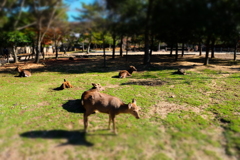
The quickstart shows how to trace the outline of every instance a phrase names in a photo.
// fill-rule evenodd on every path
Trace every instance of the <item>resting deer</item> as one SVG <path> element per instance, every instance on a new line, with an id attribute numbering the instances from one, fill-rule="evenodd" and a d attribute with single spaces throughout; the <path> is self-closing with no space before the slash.
<path id="1" fill-rule="evenodd" d="M 19 75 L 19 77 L 30 77 L 31 76 L 31 72 L 27 70 L 22 69 L 21 67 L 17 66 L 18 67 L 14 70 L 17 71 L 18 71 Z"/>
<path id="2" fill-rule="evenodd" d="M 127 70 L 123 70 L 119 72 L 119 78 L 125 78 L 132 75 L 133 71 L 137 71 L 137 69 L 133 66 L 129 66 L 131 67 Z"/>
<path id="3" fill-rule="evenodd" d="M 186 73 L 184 69 L 178 68 L 178 72 L 177 70 L 176 74 L 180 74 L 185 75 Z"/>
<path id="4" fill-rule="evenodd" d="M 109 95 L 102 93 L 101 93 L 96 90 L 95 91 L 89 90 L 90 91 L 85 91 L 82 96 L 82 104 L 86 110 L 83 117 L 84 119 L 84 131 L 87 132 L 88 124 L 88 116 L 96 111 L 109 114 L 109 120 L 108 129 L 110 129 L 111 121 L 113 124 L 113 130 L 116 135 L 117 133 L 115 125 L 115 116 L 121 113 L 127 113 L 131 114 L 138 119 L 139 119 L 139 113 L 137 112 L 141 109 L 136 105 L 136 102 L 133 98 L 132 103 L 126 104 L 122 102 L 119 98 Z"/>
<path id="5" fill-rule="evenodd" d="M 67 80 L 65 78 L 64 81 L 60 87 L 60 89 L 70 88 L 74 88 L 73 87 L 69 81 L 65 81 Z"/>

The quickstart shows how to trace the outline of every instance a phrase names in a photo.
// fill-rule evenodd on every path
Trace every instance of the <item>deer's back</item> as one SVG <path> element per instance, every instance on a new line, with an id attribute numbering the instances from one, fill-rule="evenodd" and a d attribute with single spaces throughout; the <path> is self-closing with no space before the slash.
<path id="1" fill-rule="evenodd" d="M 131 75 L 127 70 L 123 70 L 119 72 L 119 78 L 126 78 L 126 77 Z"/>
<path id="2" fill-rule="evenodd" d="M 30 77 L 31 76 L 31 72 L 27 70 L 22 70 L 20 74 L 22 75 L 20 76 L 26 77 Z"/>
<path id="3" fill-rule="evenodd" d="M 114 110 L 120 107 L 123 103 L 119 98 L 113 96 L 98 92 L 91 92 L 85 91 L 82 97 L 83 103 L 84 101 L 84 106 L 86 110 L 90 110 L 95 111 L 93 110 L 98 110 L 99 112 L 108 113 L 112 110 Z"/>

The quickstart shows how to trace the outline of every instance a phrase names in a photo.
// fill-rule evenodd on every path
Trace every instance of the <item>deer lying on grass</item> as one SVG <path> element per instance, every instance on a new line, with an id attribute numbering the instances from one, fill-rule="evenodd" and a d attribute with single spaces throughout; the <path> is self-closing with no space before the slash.
<path id="1" fill-rule="evenodd" d="M 85 91 L 82 95 L 82 99 L 81 97 L 82 104 L 86 110 L 83 117 L 84 119 L 84 131 L 87 132 L 88 124 L 88 116 L 96 111 L 109 114 L 109 120 L 108 129 L 110 129 L 111 121 L 113 124 L 113 130 L 116 135 L 117 133 L 115 125 L 115 116 L 121 113 L 127 113 L 131 114 L 137 118 L 138 119 L 139 119 L 139 115 L 138 111 L 141 109 L 136 105 L 136 102 L 133 98 L 132 103 L 126 104 L 123 103 L 119 98 L 109 95 L 102 93 L 100 93 L 98 89 L 93 90 Z"/>
<path id="2" fill-rule="evenodd" d="M 74 88 L 73 87 L 69 81 L 65 81 L 67 80 L 65 78 L 64 81 L 60 87 L 60 89 L 70 88 Z"/>
<path id="3" fill-rule="evenodd" d="M 186 74 L 185 70 L 181 68 L 178 68 L 178 70 L 172 74 L 176 74 L 185 75 Z"/>
<path id="4" fill-rule="evenodd" d="M 31 76 L 31 72 L 27 70 L 22 69 L 21 67 L 17 66 L 15 70 L 16 71 L 18 71 L 19 75 L 19 77 L 30 77 Z"/>
<path id="5" fill-rule="evenodd" d="M 119 72 L 119 78 L 125 78 L 132 75 L 133 71 L 137 71 L 137 69 L 133 66 L 129 66 L 131 67 L 127 70 L 123 70 Z"/>

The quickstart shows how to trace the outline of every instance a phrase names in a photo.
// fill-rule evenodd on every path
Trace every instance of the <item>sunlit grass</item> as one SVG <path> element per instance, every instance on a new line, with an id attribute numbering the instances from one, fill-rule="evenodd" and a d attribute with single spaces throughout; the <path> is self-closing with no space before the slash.
<path id="1" fill-rule="evenodd" d="M 134 73 L 132 77 L 124 79 L 112 78 L 118 74 L 114 71 L 104 72 L 102 68 L 92 68 L 90 71 L 80 67 L 72 67 L 70 74 L 65 71 L 70 69 L 63 66 L 52 68 L 48 71 L 42 72 L 41 69 L 34 73 L 32 77 L 26 78 L 19 78 L 10 73 L 1 74 L 0 115 L 0 148 L 1 154 L 6 154 L 8 148 L 14 148 L 20 157 L 35 157 L 37 155 L 47 154 L 54 155 L 57 148 L 53 149 L 53 146 L 61 145 L 66 148 L 61 150 L 60 154 L 67 159 L 73 159 L 77 158 L 82 159 L 193 159 L 201 155 L 206 158 L 211 159 L 220 159 L 223 155 L 227 157 L 236 156 L 239 154 L 239 147 L 240 143 L 239 139 L 240 127 L 239 111 L 240 102 L 239 98 L 240 94 L 239 85 L 240 73 L 231 74 L 222 78 L 222 72 L 206 69 L 197 73 L 188 71 L 186 75 L 175 75 L 171 69 L 161 70 L 152 70 Z M 129 103 L 134 97 L 137 101 L 137 104 L 142 108 L 141 115 L 141 119 L 137 120 L 133 116 L 121 114 L 116 116 L 116 123 L 119 134 L 114 136 L 111 131 L 106 130 L 108 123 L 108 115 L 99 113 L 89 116 L 89 126 L 90 132 L 86 134 L 83 133 L 83 113 L 75 113 L 67 110 L 64 105 L 72 101 L 80 99 L 82 93 L 92 87 L 90 83 L 99 83 L 106 88 L 103 92 L 121 98 L 125 103 Z M 61 85 L 64 78 L 71 82 L 74 88 L 59 91 L 53 90 Z M 154 111 L 154 107 L 157 107 L 161 112 Z M 155 82 L 164 82 L 151 86 Z M 217 152 L 217 150 L 226 151 L 226 153 L 222 152 Z M 170 108 L 175 106 L 180 106 L 180 108 Z M 28 136 L 20 136 L 25 133 Z M 59 133 L 58 136 L 51 133 Z"/>

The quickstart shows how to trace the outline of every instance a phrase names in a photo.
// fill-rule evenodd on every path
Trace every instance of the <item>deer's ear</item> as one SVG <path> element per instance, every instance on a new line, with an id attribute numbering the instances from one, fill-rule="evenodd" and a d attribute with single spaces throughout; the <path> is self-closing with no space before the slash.
<path id="1" fill-rule="evenodd" d="M 132 106 L 130 102 L 128 105 L 128 109 L 131 109 Z"/>
<path id="2" fill-rule="evenodd" d="M 132 99 L 132 103 L 136 104 L 136 100 L 134 99 Z"/>
<path id="3" fill-rule="evenodd" d="M 91 84 L 93 85 L 91 86 L 96 87 L 96 84 L 94 83 Z"/>

